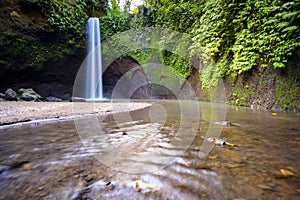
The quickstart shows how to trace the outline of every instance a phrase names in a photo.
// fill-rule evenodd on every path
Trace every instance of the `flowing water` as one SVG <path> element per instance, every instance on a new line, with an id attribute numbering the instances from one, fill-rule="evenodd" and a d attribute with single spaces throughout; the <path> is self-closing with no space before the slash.
<path id="1" fill-rule="evenodd" d="M 103 98 L 102 77 L 102 64 L 100 34 L 100 28 L 99 19 L 97 18 L 89 18 L 87 24 L 86 32 L 87 38 L 87 55 L 86 59 L 84 63 L 86 68 L 86 72 L 84 73 L 85 77 L 84 98 L 89 99 L 99 99 Z"/>
<path id="2" fill-rule="evenodd" d="M 104 134 L 100 135 L 86 135 L 82 133 L 78 134 L 75 126 L 74 121 L 61 122 L 37 125 L 35 124 L 12 128 L 0 129 L 0 199 L 189 199 L 300 199 L 300 114 L 280 112 L 273 116 L 270 112 L 255 111 L 247 108 L 227 107 L 226 120 L 232 122 L 232 126 L 222 126 L 221 138 L 238 145 L 237 147 L 225 146 L 216 146 L 205 158 L 199 157 L 199 151 L 207 131 L 211 124 L 209 116 L 210 103 L 201 102 L 199 107 L 200 119 L 194 136 L 191 132 L 197 123 L 191 115 L 188 122 L 181 124 L 182 118 L 178 103 L 163 101 L 153 104 L 152 108 L 129 112 L 130 120 L 120 122 L 121 114 L 117 114 L 98 118 Z M 162 108 L 167 112 L 166 119 L 153 119 L 153 109 Z M 181 127 L 184 132 L 183 137 L 176 138 Z M 91 120 L 87 117 L 81 120 Z M 178 143 L 173 141 L 178 139 Z"/>

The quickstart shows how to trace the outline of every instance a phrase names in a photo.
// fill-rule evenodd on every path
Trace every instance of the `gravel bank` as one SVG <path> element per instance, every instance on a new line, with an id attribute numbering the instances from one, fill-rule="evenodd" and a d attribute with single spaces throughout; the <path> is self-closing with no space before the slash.
<path id="1" fill-rule="evenodd" d="M 141 109 L 147 107 L 151 105 L 150 103 L 136 102 L 99 102 L 95 103 L 81 102 L 0 102 L 0 126 L 22 122 L 37 120 L 51 119 L 55 118 L 70 117 L 83 116 L 81 115 L 92 114 L 103 115 L 112 113 L 129 111 L 134 110 Z"/>

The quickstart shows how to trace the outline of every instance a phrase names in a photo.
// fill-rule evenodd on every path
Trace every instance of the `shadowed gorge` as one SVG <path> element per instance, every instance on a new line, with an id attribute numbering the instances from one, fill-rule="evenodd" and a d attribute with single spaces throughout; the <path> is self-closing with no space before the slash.
<path id="1" fill-rule="evenodd" d="M 53 200 L 67 199 L 74 200 L 134 200 L 267 199 L 300 199 L 300 22 L 300 1 L 259 0 L 90 0 L 2 0 L 0 9 L 0 199 Z"/>

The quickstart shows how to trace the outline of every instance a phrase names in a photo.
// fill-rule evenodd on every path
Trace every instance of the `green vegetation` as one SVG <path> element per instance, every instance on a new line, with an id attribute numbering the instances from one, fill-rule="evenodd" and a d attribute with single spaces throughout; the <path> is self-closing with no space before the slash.
<path id="1" fill-rule="evenodd" d="M 73 36 L 77 36 L 81 35 L 84 29 L 86 21 L 88 17 L 85 11 L 86 7 L 86 2 L 82 0 L 69 1 L 67 0 L 39 0 L 39 6 L 44 14 L 47 18 L 47 30 L 53 32 L 58 32 L 62 34 L 72 34 Z"/>
<path id="2" fill-rule="evenodd" d="M 128 6 L 125 6 L 123 10 L 121 9 L 116 0 L 112 0 L 111 3 L 111 7 L 106 7 L 106 15 L 100 18 L 101 32 L 101 40 L 103 41 L 111 37 L 115 34 L 123 32 L 130 29 L 130 21 L 131 17 L 130 15 Z"/>
<path id="3" fill-rule="evenodd" d="M 152 10 L 156 25 L 168 28 L 191 34 L 194 38 L 213 59 L 215 60 L 220 76 L 237 75 L 254 68 L 260 63 L 262 67 L 273 65 L 276 69 L 285 67 L 288 57 L 294 53 L 296 48 L 300 46 L 300 30 L 298 26 L 300 17 L 300 1 L 271 1 L 267 0 L 253 1 L 248 0 L 237 3 L 235 1 L 219 0 L 200 1 L 190 0 L 186 1 L 178 0 L 174 1 L 168 0 L 159 1 L 153 0 L 146 1 Z M 209 77 L 202 77 L 202 81 L 210 81 Z"/>
<path id="4" fill-rule="evenodd" d="M 157 44 L 163 46 L 171 46 L 168 51 L 141 47 L 135 51 L 127 52 L 125 46 L 132 42 L 129 37 L 126 45 L 112 40 L 119 48 L 118 50 L 126 52 L 124 56 L 129 55 L 133 57 L 141 63 L 147 63 L 157 59 L 162 64 L 176 70 L 183 77 L 189 77 L 192 68 L 191 62 L 198 53 L 202 55 L 203 51 L 213 59 L 205 61 L 207 67 L 203 69 L 199 78 L 204 89 L 209 89 L 217 85 L 217 79 L 221 77 L 229 80 L 233 83 L 240 77 L 257 69 L 285 69 L 287 62 L 300 46 L 300 31 L 299 27 L 300 15 L 300 1 L 258 0 L 254 1 L 246 0 L 237 2 L 232 0 L 144 0 L 145 4 L 130 11 L 130 0 L 126 1 L 124 6 L 120 7 L 117 0 L 39 0 L 37 5 L 46 21 L 39 37 L 31 37 L 30 35 L 13 33 L 13 31 L 2 33 L 0 37 L 0 43 L 1 57 L 10 59 L 1 59 L 0 65 L 12 70 L 29 67 L 37 69 L 41 69 L 44 63 L 51 60 L 60 59 L 77 53 L 79 49 L 85 48 L 85 28 L 87 19 L 92 16 L 100 18 L 101 28 L 101 40 L 105 41 L 114 35 L 132 29 L 132 34 L 140 34 L 138 40 L 144 41 L 147 37 L 147 33 L 134 32 L 143 27 L 160 27 L 188 34 L 194 42 L 185 42 L 184 34 L 179 37 L 175 34 L 164 37 L 150 38 Z M 299 89 L 290 90 L 289 86 L 293 85 L 298 88 L 299 79 L 281 79 L 276 84 L 276 98 L 280 104 L 290 106 L 290 100 L 287 96 L 298 96 Z M 231 87 L 236 89 L 230 96 L 232 104 L 245 105 L 250 102 L 247 96 L 255 93 L 256 86 L 241 82 L 239 90 L 236 85 Z M 177 52 L 178 44 L 188 52 Z M 104 46 L 104 52 L 110 52 Z M 166 42 L 172 42 L 175 44 L 167 44 Z M 293 67 L 299 68 L 299 64 Z"/>
<path id="5" fill-rule="evenodd" d="M 1 56 L 7 60 L 1 63 L 4 70 L 18 70 L 26 68 L 33 68 L 37 70 L 41 69 L 45 62 L 64 58 L 67 56 L 77 54 L 78 49 L 85 48 L 85 34 L 84 34 L 86 23 L 90 13 L 94 13 L 95 10 L 103 10 L 107 5 L 107 1 L 103 0 L 98 1 L 82 0 L 75 0 L 71 1 L 67 0 L 39 0 L 36 6 L 41 12 L 47 21 L 42 28 L 43 31 L 40 37 L 33 37 L 29 34 L 20 34 L 10 31 L 1 34 L 0 39 L 0 44 Z"/>

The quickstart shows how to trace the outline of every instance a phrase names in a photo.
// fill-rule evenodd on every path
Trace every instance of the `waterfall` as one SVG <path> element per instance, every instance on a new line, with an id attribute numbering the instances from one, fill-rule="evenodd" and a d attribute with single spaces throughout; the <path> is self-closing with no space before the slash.
<path id="1" fill-rule="evenodd" d="M 103 98 L 102 77 L 102 66 L 101 49 L 100 34 L 100 30 L 99 19 L 97 18 L 89 18 L 87 24 L 86 30 L 87 40 L 87 58 L 86 62 L 87 66 L 86 65 L 85 86 L 85 98 L 88 99 L 99 99 Z"/>

